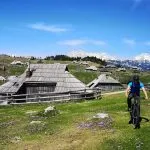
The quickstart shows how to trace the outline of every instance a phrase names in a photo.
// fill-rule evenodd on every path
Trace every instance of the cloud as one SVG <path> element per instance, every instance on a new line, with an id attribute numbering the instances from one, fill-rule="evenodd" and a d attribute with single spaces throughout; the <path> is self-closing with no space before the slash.
<path id="1" fill-rule="evenodd" d="M 136 45 L 136 44 L 135 40 L 125 38 L 124 40 L 123 38 L 123 42 L 129 46 L 131 46 L 131 47 L 135 45 Z"/>
<path id="2" fill-rule="evenodd" d="M 111 56 L 106 53 L 102 52 L 88 52 L 81 50 L 75 50 L 68 52 L 68 54 L 67 55 L 71 57 L 81 57 L 82 58 L 88 56 L 94 56 L 101 59 L 106 60 L 113 59 L 117 59 L 113 56 Z"/>
<path id="3" fill-rule="evenodd" d="M 143 45 L 150 46 L 150 41 L 148 41 L 144 43 L 145 44 Z"/>
<path id="4" fill-rule="evenodd" d="M 141 60 L 139 61 L 146 60 L 150 61 L 150 53 L 141 53 L 141 54 L 136 56 L 135 59 L 136 60 Z"/>
<path id="5" fill-rule="evenodd" d="M 88 42 L 94 45 L 107 45 L 105 41 L 95 40 L 91 40 Z"/>
<path id="6" fill-rule="evenodd" d="M 85 40 L 76 39 L 72 40 L 67 40 L 58 42 L 58 44 L 63 45 L 74 46 L 85 45 L 86 44 L 99 45 L 103 46 L 106 45 L 106 42 L 98 40 Z"/>
<path id="7" fill-rule="evenodd" d="M 66 40 L 64 41 L 58 42 L 58 44 L 63 45 L 74 46 L 83 45 L 87 43 L 87 41 L 85 40 Z"/>
<path id="8" fill-rule="evenodd" d="M 28 27 L 33 29 L 38 30 L 50 32 L 56 33 L 63 32 L 65 32 L 69 30 L 65 28 L 61 28 L 53 25 L 47 25 L 43 23 L 34 23 L 36 24 L 32 24 L 28 25 Z"/>

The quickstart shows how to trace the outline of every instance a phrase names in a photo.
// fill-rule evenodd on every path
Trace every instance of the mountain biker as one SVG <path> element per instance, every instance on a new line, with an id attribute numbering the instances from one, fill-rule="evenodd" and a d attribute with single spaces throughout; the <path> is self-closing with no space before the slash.
<path id="1" fill-rule="evenodd" d="M 139 80 L 139 76 L 138 75 L 134 75 L 132 81 L 128 83 L 128 86 L 126 90 L 125 94 L 127 98 L 128 110 L 129 112 L 131 109 L 131 99 L 134 97 L 132 96 L 136 96 L 140 101 L 140 90 L 141 88 L 145 96 L 145 99 L 148 99 L 148 96 L 146 91 L 144 87 L 144 84 Z M 132 120 L 130 120 L 129 123 L 130 125 L 132 122 Z"/>

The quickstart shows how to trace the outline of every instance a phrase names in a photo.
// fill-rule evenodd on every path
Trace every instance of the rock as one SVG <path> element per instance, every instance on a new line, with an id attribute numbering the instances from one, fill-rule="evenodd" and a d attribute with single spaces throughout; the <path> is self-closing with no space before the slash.
<path id="1" fill-rule="evenodd" d="M 94 116 L 92 117 L 95 118 L 108 118 L 109 117 L 108 114 L 103 113 L 99 113 Z"/>
<path id="2" fill-rule="evenodd" d="M 55 106 L 51 106 L 47 107 L 44 111 L 44 114 L 51 112 L 56 110 Z"/>
<path id="3" fill-rule="evenodd" d="M 41 121 L 31 121 L 30 124 L 41 124 L 43 122 Z"/>
<path id="4" fill-rule="evenodd" d="M 58 114 L 58 109 L 57 111 L 55 106 L 50 106 L 48 107 L 44 110 L 44 115 L 48 116 L 49 117 L 56 116 L 54 115 Z"/>

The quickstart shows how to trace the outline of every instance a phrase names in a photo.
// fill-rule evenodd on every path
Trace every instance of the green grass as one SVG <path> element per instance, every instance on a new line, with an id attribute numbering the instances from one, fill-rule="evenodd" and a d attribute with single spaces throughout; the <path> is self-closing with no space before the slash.
<path id="1" fill-rule="evenodd" d="M 145 123 L 141 123 L 141 129 L 135 130 L 132 125 L 128 124 L 129 117 L 129 113 L 126 111 L 127 109 L 126 99 L 123 94 L 119 95 L 106 96 L 99 100 L 93 100 L 77 102 L 50 104 L 32 104 L 22 105 L 0 106 L 0 149 L 20 150 L 29 149 L 61 150 L 71 150 L 69 149 L 78 150 L 103 150 L 126 149 L 131 150 L 140 148 L 143 150 L 147 150 L 150 146 L 149 140 L 150 124 L 149 122 Z M 107 128 L 94 128 L 90 129 L 86 128 L 78 128 L 80 124 L 88 122 L 92 120 L 92 116 L 97 113 L 107 113 L 110 117 L 112 121 L 111 125 Z M 56 116 L 52 117 L 37 115 L 30 115 L 25 113 L 28 111 L 33 111 L 42 112 L 48 105 L 55 105 L 57 110 L 59 110 L 59 112 Z M 141 112 L 142 116 L 149 117 L 150 111 L 149 106 L 149 101 L 143 100 L 141 103 Z M 38 120 L 43 122 L 45 126 L 30 126 L 30 122 L 34 120 Z M 17 137 L 21 138 L 18 142 L 14 139 Z"/>
<path id="2" fill-rule="evenodd" d="M 100 75 L 100 72 L 96 71 L 90 72 L 91 71 L 86 71 L 84 70 L 88 67 L 82 65 L 76 64 L 69 64 L 68 67 L 70 73 L 71 73 L 78 79 L 84 83 L 87 84 L 96 78 Z"/>
<path id="3" fill-rule="evenodd" d="M 14 75 L 18 76 L 22 74 L 23 72 L 24 74 L 24 72 L 27 67 L 26 65 L 24 66 L 10 66 L 8 67 L 8 71 L 9 75 Z"/>
<path id="4" fill-rule="evenodd" d="M 141 81 L 143 81 L 143 83 L 150 83 L 150 73 L 148 74 L 144 74 L 144 75 L 140 77 Z"/>
<path id="5" fill-rule="evenodd" d="M 4 82 L 0 80 L 0 85 L 4 84 Z"/>
<path id="6" fill-rule="evenodd" d="M 145 84 L 149 82 L 150 80 L 149 74 L 150 72 L 149 71 L 145 72 L 134 73 L 134 71 L 130 70 L 125 71 L 127 72 L 116 72 L 116 70 L 111 70 L 113 69 L 109 70 L 112 72 L 111 76 L 115 78 L 121 82 L 122 84 L 126 84 L 130 79 L 131 81 L 132 76 L 136 74 L 139 75 L 141 81 Z"/>
<path id="7" fill-rule="evenodd" d="M 28 61 L 26 58 L 20 57 L 16 57 L 0 56 L 0 76 L 9 77 L 7 76 L 15 75 L 17 76 L 22 74 L 25 70 L 27 68 L 26 64 L 25 66 L 21 66 L 17 65 L 18 66 L 12 66 L 10 63 L 14 61 L 14 60 L 19 61 L 25 62 L 24 63 Z M 5 66 L 5 71 L 4 73 L 3 66 Z"/>
<path id="8" fill-rule="evenodd" d="M 94 72 L 76 72 L 72 73 L 76 78 L 80 80 L 84 83 L 87 84 L 93 80 L 98 77 L 98 73 Z"/>
<path id="9" fill-rule="evenodd" d="M 85 66 L 78 64 L 71 64 L 71 62 L 68 66 L 69 71 L 77 78 L 83 82 L 83 83 L 87 84 L 96 78 L 102 73 L 98 71 L 92 71 L 94 72 L 85 71 L 86 66 Z M 125 72 L 117 72 L 116 69 L 109 69 L 108 68 L 109 72 L 113 73 L 110 75 L 119 81 L 119 82 L 123 84 L 127 84 L 134 74 L 132 70 L 128 70 Z M 142 72 L 138 73 L 139 77 L 140 75 L 140 80 L 145 84 L 150 82 L 150 79 L 149 74 L 150 72 Z M 94 65 L 96 65 L 95 63 Z"/>

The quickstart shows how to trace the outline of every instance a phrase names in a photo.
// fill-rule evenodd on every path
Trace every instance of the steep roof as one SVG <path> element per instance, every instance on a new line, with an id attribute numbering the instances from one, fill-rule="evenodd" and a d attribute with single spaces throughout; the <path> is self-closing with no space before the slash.
<path id="1" fill-rule="evenodd" d="M 17 78 L 17 76 L 8 76 L 7 79 L 8 81 L 13 80 Z"/>
<path id="2" fill-rule="evenodd" d="M 90 88 L 97 87 L 95 86 L 99 83 L 114 84 L 120 84 L 120 82 L 109 76 L 105 74 L 101 74 L 98 78 L 89 83 L 87 86 L 92 87 Z"/>
<path id="3" fill-rule="evenodd" d="M 57 83 L 56 85 L 55 92 L 63 92 L 79 90 L 85 89 L 86 85 L 77 79 L 71 74 L 68 71 L 67 64 L 60 64 L 56 63 L 58 64 L 30 64 L 30 69 L 32 72 L 32 73 L 31 77 L 26 77 L 26 72 L 27 70 L 20 76 L 0 86 L 0 93 L 16 93 L 24 83 L 39 82 Z"/>
<path id="4" fill-rule="evenodd" d="M 24 63 L 20 61 L 15 61 L 15 60 L 10 64 L 13 65 L 19 64 L 23 65 Z"/>
<path id="5" fill-rule="evenodd" d="M 15 78 L 14 80 L 11 80 L 0 86 L 0 93 L 11 93 L 9 94 L 13 93 L 12 94 L 17 92 L 22 85 L 24 80 L 25 79 L 21 77 L 17 77 L 19 78 Z"/>
<path id="6" fill-rule="evenodd" d="M 0 76 L 0 80 L 7 80 L 2 76 Z"/>

